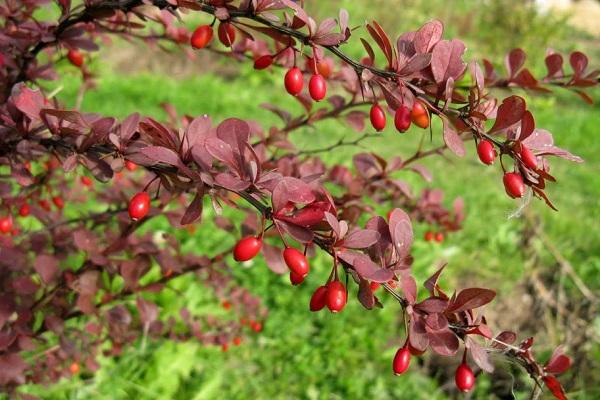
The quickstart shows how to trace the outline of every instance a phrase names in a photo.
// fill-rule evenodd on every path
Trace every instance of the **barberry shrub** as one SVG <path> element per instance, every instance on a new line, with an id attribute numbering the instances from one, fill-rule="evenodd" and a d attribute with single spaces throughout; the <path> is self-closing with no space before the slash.
<path id="1" fill-rule="evenodd" d="M 196 1 L 184 0 L 102 0 L 80 3 L 57 0 L 61 15 L 54 21 L 38 21 L 33 17 L 47 2 L 14 0 L 0 5 L 0 170 L 0 388 L 12 394 L 22 383 L 49 383 L 71 374 L 98 369 L 97 355 L 115 356 L 140 337 L 192 340 L 227 348 L 241 344 L 245 325 L 260 333 L 267 312 L 250 290 L 235 285 L 223 264 L 244 263 L 261 255 L 274 273 L 289 273 L 292 285 L 304 284 L 306 274 L 317 275 L 323 282 L 306 301 L 306 313 L 327 309 L 333 313 L 343 312 L 347 302 L 359 301 L 366 310 L 395 305 L 407 324 L 404 343 L 390 363 L 398 376 L 410 368 L 410 358 L 428 351 L 457 358 L 456 383 L 458 390 L 471 391 L 477 382 L 472 367 L 492 372 L 491 352 L 521 365 L 539 388 L 544 384 L 557 399 L 567 398 L 556 376 L 569 368 L 571 361 L 559 347 L 545 364 L 535 359 L 532 337 L 519 341 L 517 333 L 507 330 L 494 333 L 481 310 L 497 295 L 493 289 L 475 287 L 442 290 L 441 275 L 445 265 L 424 282 L 422 291 L 411 273 L 413 224 L 429 225 L 425 240 L 439 242 L 460 228 L 465 213 L 460 198 L 447 209 L 437 189 L 415 195 L 407 183 L 394 177 L 397 171 L 413 172 L 430 181 L 432 175 L 419 161 L 423 158 L 448 152 L 463 158 L 466 146 L 473 144 L 482 163 L 472 168 L 495 168 L 508 196 L 524 203 L 535 196 L 554 209 L 545 192 L 546 184 L 557 180 L 549 173 L 552 156 L 580 163 L 580 158 L 554 145 L 552 133 L 537 126 L 524 98 L 509 92 L 516 87 L 535 93 L 567 88 L 591 104 L 586 89 L 598 84 L 599 70 L 589 71 L 587 56 L 573 51 L 565 63 L 562 54 L 550 52 L 545 59 L 548 74 L 538 77 L 525 67 L 526 54 L 518 48 L 506 56 L 507 73 L 503 76 L 488 60 L 465 62 L 465 45 L 457 38 L 443 38 L 443 24 L 435 20 L 392 39 L 375 20 L 358 30 L 350 29 L 348 11 L 317 23 L 300 4 L 289 0 Z M 108 35 L 151 41 L 167 41 L 186 51 L 202 51 L 254 64 L 256 73 L 269 67 L 281 72 L 281 96 L 293 95 L 305 110 L 298 117 L 275 105 L 265 106 L 283 120 L 281 126 L 266 128 L 258 122 L 232 118 L 218 122 L 205 115 L 163 122 L 136 113 L 122 119 L 65 109 L 44 87 L 44 81 L 56 78 L 55 65 L 65 59 L 81 71 L 84 86 L 94 79 L 86 61 Z M 192 272 L 240 315 L 239 322 L 181 312 L 179 320 L 161 318 L 161 311 L 148 294 L 162 291 L 170 280 Z M 371 152 L 358 152 L 352 157 L 353 168 L 327 164 L 320 156 L 338 147 L 353 147 L 367 138 L 381 136 L 388 119 L 404 135 L 440 136 L 444 145 L 416 151 L 411 157 L 387 159 Z M 163 214 L 176 229 L 205 223 L 239 237 L 236 246 L 220 254 L 182 254 L 174 236 L 137 233 L 140 226 Z M 319 150 L 297 151 L 288 136 L 295 130 L 334 117 L 364 133 Z M 232 220 L 222 215 L 210 221 L 201 220 L 206 199 L 218 214 L 225 206 L 246 214 L 239 236 Z M 174 17 L 184 13 L 207 13 L 214 21 L 189 31 Z M 344 45 L 359 35 L 365 54 L 358 62 L 344 53 Z M 310 265 L 316 251 L 330 256 L 330 265 Z M 92 200 L 101 208 L 91 213 L 79 206 Z M 373 202 L 390 211 L 384 217 L 374 213 Z M 67 210 L 80 210 L 76 217 L 66 217 Z M 441 121 L 441 132 L 430 124 L 433 120 Z"/>

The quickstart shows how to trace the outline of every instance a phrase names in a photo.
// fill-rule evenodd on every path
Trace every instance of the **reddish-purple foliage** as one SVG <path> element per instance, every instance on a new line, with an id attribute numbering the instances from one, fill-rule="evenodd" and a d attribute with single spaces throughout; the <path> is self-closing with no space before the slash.
<path id="1" fill-rule="evenodd" d="M 1 222 L 0 251 L 0 388 L 11 391 L 25 382 L 51 382 L 85 368 L 92 371 L 99 367 L 94 359 L 102 345 L 106 355 L 116 355 L 141 336 L 198 341 L 227 348 L 229 341 L 238 344 L 246 322 L 259 333 L 266 314 L 258 299 L 233 283 L 224 266 L 231 249 L 212 256 L 182 254 L 174 236 L 135 235 L 135 230 L 147 220 L 163 214 L 176 229 L 203 222 L 233 233 L 233 222 L 223 216 L 202 222 L 204 199 L 209 198 L 217 212 L 223 207 L 238 208 L 247 215 L 241 230 L 262 242 L 238 260 L 250 260 L 260 248 L 270 269 L 280 274 L 288 271 L 281 249 L 296 241 L 308 258 L 318 250 L 332 255 L 331 273 L 310 301 L 310 310 L 343 310 L 347 294 L 339 276 L 343 273 L 358 285 L 358 301 L 367 309 L 383 306 L 374 292 L 379 284 L 398 301 L 408 319 L 407 348 L 416 353 L 429 349 L 446 357 L 458 354 L 462 341 L 474 363 L 486 372 L 494 369 L 488 353 L 493 350 L 517 360 L 536 381 L 542 379 L 557 398 L 566 398 L 555 375 L 564 372 L 572 363 L 559 347 L 543 367 L 531 354 L 532 338 L 515 347 L 516 334 L 507 330 L 494 337 L 480 308 L 496 297 L 493 289 L 465 288 L 449 296 L 437 284 L 445 264 L 423 284 L 427 292 L 419 297 L 411 271 L 414 222 L 440 226 L 439 236 L 461 229 L 465 204 L 458 198 L 448 210 L 441 190 L 429 188 L 417 195 L 398 172 L 413 171 L 429 183 L 433 176 L 418 160 L 447 150 L 464 157 L 466 140 L 488 141 L 505 159 L 498 180 L 512 159 L 509 169 L 519 173 L 529 190 L 553 208 L 544 191 L 546 183 L 556 181 L 549 173 L 549 155 L 580 162 L 579 158 L 554 145 L 551 133 L 537 127 L 523 97 L 512 95 L 498 100 L 487 89 L 516 87 L 544 93 L 556 86 L 572 90 L 589 103 L 592 99 L 583 90 L 598 83 L 599 70 L 587 71 L 588 58 L 578 51 L 569 55 L 570 73 L 564 72 L 562 55 L 550 54 L 546 57 L 547 75 L 538 79 L 524 66 L 526 54 L 518 48 L 506 56 L 507 77 L 501 78 L 489 61 L 465 63 L 465 46 L 459 39 L 443 40 L 443 23 L 434 20 L 393 40 L 375 20 L 364 27 L 371 40 L 361 39 L 367 55 L 359 64 L 340 50 L 352 35 L 347 11 L 317 23 L 298 3 L 288 0 L 203 1 L 128 0 L 72 5 L 70 1 L 58 1 L 62 14 L 57 21 L 38 22 L 32 16 L 44 1 L 8 2 L 0 7 L 3 24 L 0 30 L 0 165 L 11 173 L 0 178 Z M 283 126 L 264 129 L 259 123 L 231 118 L 215 124 L 208 116 L 178 118 L 174 108 L 168 105 L 169 123 L 134 114 L 122 120 L 66 109 L 44 91 L 39 81 L 57 78 L 53 64 L 65 56 L 81 71 L 85 86 L 93 86 L 93 76 L 85 64 L 86 54 L 98 49 L 99 37 L 109 34 L 171 43 L 190 52 L 189 47 L 201 48 L 242 61 L 251 56 L 258 70 L 272 65 L 297 70 L 288 88 L 305 110 L 297 117 L 273 104 L 262 105 L 282 119 Z M 352 140 L 342 140 L 324 148 L 298 151 L 290 140 L 289 132 L 331 117 L 343 120 L 356 131 L 364 131 L 372 104 L 388 105 L 388 113 L 403 110 L 401 132 L 411 124 L 410 110 L 418 109 L 424 119 L 415 124 L 428 128 L 430 117 L 442 119 L 441 146 L 425 150 L 420 147 L 411 157 L 386 159 L 369 151 L 354 154 L 352 167 L 325 164 L 319 155 L 343 146 L 354 146 L 375 134 L 367 132 Z M 146 294 L 161 291 L 169 281 L 189 272 L 198 273 L 201 283 L 213 289 L 225 308 L 239 314 L 240 322 L 193 314 L 182 308 L 179 320 L 161 317 L 161 310 Z M 209 26 L 200 27 L 192 34 L 176 23 L 177 8 L 211 14 L 220 20 L 219 38 L 231 52 L 220 50 Z M 107 205 L 107 211 L 66 220 L 63 208 L 87 201 L 95 187 L 89 177 L 111 184 L 96 192 L 95 201 Z M 144 218 L 134 222 L 126 215 L 130 196 L 144 190 L 154 199 Z M 339 88 L 319 110 L 300 84 L 310 73 L 319 77 L 310 94 L 319 101 L 330 84 Z M 17 215 L 38 220 L 45 228 L 35 231 L 22 231 Z M 378 108 L 373 127 L 380 131 L 385 125 L 385 107 Z M 77 268 L 66 268 L 66 259 L 77 254 L 85 261 Z M 394 206 L 385 218 L 377 215 L 373 205 Z M 143 21 L 160 25 L 156 33 L 142 30 Z M 122 173 L 127 162 L 127 170 L 142 166 L 145 173 Z M 156 279 L 147 282 L 150 269 L 161 270 Z M 46 350 L 33 360 L 24 355 L 39 349 Z M 473 86 L 457 85 L 468 73 Z M 66 321 L 77 318 L 82 323 L 65 329 Z M 303 70 L 297 61 L 302 55 L 308 59 Z M 364 213 L 371 216 L 363 227 L 359 224 Z M 122 289 L 115 289 L 111 282 L 123 280 Z M 376 61 L 376 49 L 385 57 Z"/>

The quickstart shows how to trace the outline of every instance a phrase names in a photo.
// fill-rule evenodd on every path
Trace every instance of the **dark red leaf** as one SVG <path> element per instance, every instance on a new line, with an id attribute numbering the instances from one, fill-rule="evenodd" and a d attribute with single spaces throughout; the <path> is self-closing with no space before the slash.
<path id="1" fill-rule="evenodd" d="M 453 302 L 449 306 L 447 310 L 448 313 L 454 313 L 462 311 L 471 310 L 482 306 L 492 301 L 496 294 L 493 290 L 481 288 L 469 288 L 461 291 Z"/>

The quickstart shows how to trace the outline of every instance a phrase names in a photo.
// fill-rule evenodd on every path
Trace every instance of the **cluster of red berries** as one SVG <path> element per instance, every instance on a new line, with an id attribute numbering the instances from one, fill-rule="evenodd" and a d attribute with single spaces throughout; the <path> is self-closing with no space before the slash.
<path id="1" fill-rule="evenodd" d="M 434 233 L 433 231 L 427 231 L 424 236 L 425 241 L 431 242 L 434 241 L 441 243 L 444 239 L 444 235 L 443 232 L 438 232 Z"/>
<path id="2" fill-rule="evenodd" d="M 315 312 L 322 310 L 326 306 L 333 313 L 340 312 L 345 306 L 347 302 L 347 294 L 346 289 L 343 283 L 336 279 L 331 281 L 325 285 L 319 287 L 314 291 L 309 304 L 310 311 Z"/>
<path id="3" fill-rule="evenodd" d="M 411 356 L 420 356 L 425 352 L 414 348 L 410 344 L 408 339 L 405 344 L 397 350 L 392 365 L 393 371 L 395 375 L 400 375 L 407 371 L 410 365 Z M 458 389 L 462 392 L 468 392 L 472 390 L 475 384 L 475 376 L 466 361 L 466 352 L 461 363 L 457 368 L 455 374 L 455 383 Z"/>
<path id="4" fill-rule="evenodd" d="M 212 41 L 213 35 L 213 29 L 211 25 L 202 25 L 195 29 L 190 38 L 190 44 L 195 49 L 200 49 L 204 48 Z M 221 21 L 216 32 L 219 40 L 225 47 L 232 47 L 235 41 L 236 33 L 234 26 L 229 21 Z"/>
<path id="5" fill-rule="evenodd" d="M 304 77 L 300 68 L 296 67 L 292 67 L 285 73 L 284 83 L 286 90 L 290 95 L 297 96 L 302 92 L 304 84 Z M 314 101 L 320 101 L 325 98 L 327 91 L 327 86 L 325 78 L 321 75 L 318 70 L 311 77 L 309 81 L 309 94 Z"/>
<path id="6" fill-rule="evenodd" d="M 425 105 L 422 101 L 418 100 L 414 102 L 412 109 L 410 109 L 405 105 L 401 105 L 396 111 L 394 117 L 394 123 L 397 130 L 401 133 L 406 132 L 410 127 L 412 123 L 423 129 L 429 128 L 430 120 L 430 116 Z M 375 102 L 370 109 L 370 120 L 373 127 L 376 131 L 382 131 L 386 125 L 386 115 L 382 107 Z"/>
<path id="7" fill-rule="evenodd" d="M 518 172 L 505 172 L 503 178 L 503 182 L 507 195 L 512 198 L 522 198 L 525 192 L 525 186 L 522 175 Z M 479 140 L 477 147 L 477 151 L 479 158 L 484 164 L 489 165 L 493 164 L 497 155 L 496 151 L 492 142 L 486 139 Z M 517 143 L 514 148 L 516 154 L 527 168 L 537 169 L 538 162 L 536 157 L 531 150 L 521 143 Z"/>

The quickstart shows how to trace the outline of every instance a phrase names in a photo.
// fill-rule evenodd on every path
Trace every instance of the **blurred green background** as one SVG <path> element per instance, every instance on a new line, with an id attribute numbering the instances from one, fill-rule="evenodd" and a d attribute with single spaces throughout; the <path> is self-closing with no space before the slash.
<path id="1" fill-rule="evenodd" d="M 309 313 L 307 304 L 313 289 L 325 280 L 330 260 L 317 257 L 311 274 L 301 287 L 290 287 L 287 277 L 271 274 L 260 257 L 250 269 L 232 265 L 236 280 L 260 297 L 270 311 L 262 333 L 246 336 L 242 345 L 227 352 L 193 343 L 152 342 L 130 348 L 118 359 L 100 359 L 101 369 L 93 377 L 83 374 L 48 388 L 32 386 L 24 390 L 44 398 L 67 399 L 438 399 L 453 397 L 451 375 L 458 361 L 427 357 L 413 364 L 405 376 L 393 377 L 390 361 L 404 336 L 397 305 L 383 294 L 384 309 L 367 312 L 355 301 L 356 287 L 351 287 L 349 306 L 339 315 Z M 557 344 L 567 341 L 569 351 L 578 355 L 576 369 L 565 377 L 572 399 L 600 398 L 600 378 L 596 372 L 600 358 L 598 341 L 600 322 L 594 308 L 576 316 L 585 322 L 583 328 L 537 299 L 533 274 L 550 290 L 550 298 L 566 297 L 565 307 L 574 314 L 588 304 L 538 236 L 526 235 L 532 228 L 522 219 L 506 219 L 518 205 L 504 195 L 499 165 L 486 169 L 477 162 L 474 147 L 468 146 L 464 159 L 437 157 L 422 162 L 435 174 L 432 186 L 445 189 L 447 206 L 457 196 L 465 198 L 467 217 L 462 231 L 452 235 L 440 246 L 421 241 L 427 226 L 416 225 L 414 272 L 420 282 L 432 273 L 438 260 L 449 260 L 442 287 L 487 286 L 498 289 L 499 297 L 487 310 L 493 331 L 522 327 L 524 334 L 535 334 L 540 346 L 538 356 L 543 360 Z M 167 117 L 160 104 L 172 103 L 180 114 L 208 114 L 216 121 L 232 116 L 257 120 L 266 128 L 280 122 L 259 104 L 272 102 L 300 114 L 301 106 L 283 92 L 281 69 L 258 73 L 248 66 L 202 54 L 190 61 L 178 53 L 169 54 L 143 45 L 117 42 L 94 55 L 93 70 L 98 73 L 97 88 L 86 92 L 81 101 L 82 110 L 120 117 L 135 111 L 162 119 Z M 539 76 L 544 74 L 543 58 L 548 46 L 558 51 L 588 50 L 592 66 L 599 66 L 599 39 L 580 26 L 569 25 L 570 13 L 542 13 L 529 2 L 497 1 L 381 0 L 373 1 L 307 1 L 307 8 L 320 17 L 335 16 L 340 7 L 350 11 L 351 27 L 375 18 L 392 36 L 417 28 L 429 19 L 438 18 L 446 24 L 445 38 L 458 36 L 468 44 L 467 59 L 489 58 L 502 70 L 504 54 L 513 47 L 522 47 L 530 55 L 527 63 Z M 580 165 L 557 159 L 552 161 L 554 175 L 560 180 L 547 191 L 560 211 L 552 212 L 541 202 L 533 200 L 527 214 L 539 220 L 550 241 L 590 289 L 598 295 L 600 264 L 600 205 L 599 108 L 583 103 L 576 95 L 559 91 L 553 96 L 526 96 L 539 126 L 554 132 L 556 143 L 587 160 Z M 184 304 L 194 313 L 211 313 L 225 318 L 236 317 L 220 307 L 218 299 L 190 275 L 172 283 L 179 293 L 167 289 L 156 300 L 164 315 L 176 314 Z M 210 227 L 211 209 L 206 207 L 205 223 L 193 234 L 177 232 L 185 251 L 211 255 L 232 245 L 236 239 Z M 294 132 L 292 138 L 299 148 L 317 148 L 357 134 L 336 120 Z M 413 153 L 423 132 L 415 130 L 401 137 L 388 128 L 381 137 L 363 143 L 366 149 L 388 156 L 408 156 Z M 71 107 L 77 103 L 78 73 L 64 62 L 60 81 L 50 85 L 59 90 L 57 97 Z M 490 392 L 504 377 L 480 376 L 473 398 L 498 398 Z M 351 165 L 352 148 L 326 155 L 326 162 Z M 347 51 L 358 58 L 363 54 L 357 37 L 367 37 L 363 29 L 357 30 Z M 402 172 L 397 176 L 412 183 L 417 190 L 429 186 L 413 174 Z M 528 398 L 529 380 L 518 381 L 514 389 L 517 398 Z M 146 228 L 172 231 L 165 219 Z M 498 369 L 509 374 L 517 369 L 499 362 Z M 581 328 L 586 331 L 585 340 L 572 340 Z M 191 28 L 199 22 L 193 16 L 185 19 Z M 432 146 L 441 144 L 441 135 L 434 134 Z"/>

